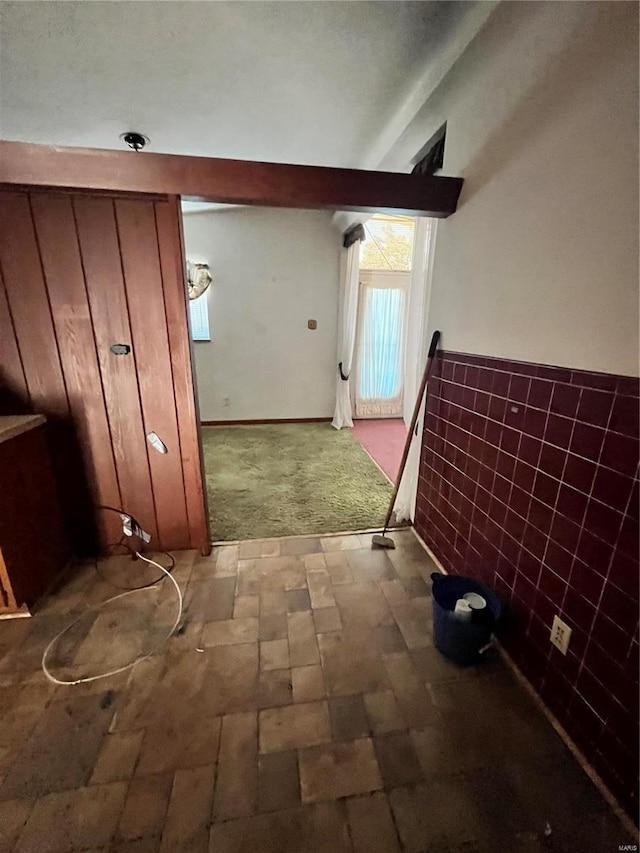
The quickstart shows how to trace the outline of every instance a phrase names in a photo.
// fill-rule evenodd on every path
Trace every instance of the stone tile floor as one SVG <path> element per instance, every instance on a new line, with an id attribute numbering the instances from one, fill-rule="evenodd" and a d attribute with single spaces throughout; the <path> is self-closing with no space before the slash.
<path id="1" fill-rule="evenodd" d="M 185 594 L 185 615 L 180 632 L 163 644 L 162 638 L 174 615 L 169 585 L 123 598 L 85 617 L 64 639 L 53 658 L 58 673 L 91 674 L 153 651 L 129 672 L 80 686 L 54 686 L 39 670 L 43 647 L 75 616 L 115 594 L 89 565 L 79 565 L 31 619 L 0 623 L 0 850 L 30 853 L 81 851 L 159 853 L 295 853 L 454 853 L 534 853 L 538 851 L 609 851 L 628 841 L 620 824 L 554 731 L 496 655 L 476 669 L 458 670 L 433 649 L 428 578 L 434 567 L 411 531 L 394 532 L 396 551 L 370 551 L 370 535 L 244 542 L 217 548 L 209 558 L 182 552 L 173 573 Z M 142 568 L 115 558 L 101 566 L 121 579 Z"/>

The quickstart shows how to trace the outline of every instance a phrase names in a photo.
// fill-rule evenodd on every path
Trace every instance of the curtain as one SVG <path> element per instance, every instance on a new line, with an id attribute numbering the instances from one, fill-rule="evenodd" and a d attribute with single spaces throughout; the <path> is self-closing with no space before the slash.
<path id="1" fill-rule="evenodd" d="M 419 217 L 416 221 L 411 275 L 409 287 L 409 307 L 407 313 L 407 341 L 404 370 L 405 385 L 403 418 L 407 427 L 411 419 L 415 402 L 425 365 L 428 348 L 426 337 L 430 296 L 433 255 L 433 248 L 435 237 L 435 220 Z M 395 507 L 396 521 L 413 520 L 417 493 L 424 407 L 423 402 L 417 424 L 417 433 L 413 437 L 405 469 L 396 500 Z"/>
<path id="2" fill-rule="evenodd" d="M 360 241 L 357 241 L 341 253 L 341 283 L 338 328 L 338 341 L 336 379 L 336 403 L 332 426 L 336 429 L 353 426 L 351 400 L 351 390 L 350 379 L 353 365 L 358 311 L 359 276 L 359 261 Z"/>
<path id="3" fill-rule="evenodd" d="M 392 277 L 384 273 L 378 274 L 374 272 L 361 283 L 359 338 L 357 364 L 356 411 L 357 417 L 389 417 L 402 415 L 405 321 L 405 287 L 388 285 L 388 280 Z M 398 281 L 406 276 L 396 274 Z"/>

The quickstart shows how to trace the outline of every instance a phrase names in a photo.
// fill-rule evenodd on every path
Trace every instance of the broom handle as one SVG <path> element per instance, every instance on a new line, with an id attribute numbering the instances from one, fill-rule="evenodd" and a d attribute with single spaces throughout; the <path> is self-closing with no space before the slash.
<path id="1" fill-rule="evenodd" d="M 435 330 L 433 334 L 430 345 L 426 364 L 418 394 L 415 401 L 413 413 L 404 448 L 399 471 L 389 505 L 384 524 L 384 531 L 386 532 L 390 522 L 399 488 L 404 471 L 420 410 L 422 401 L 425 391 L 430 373 L 433 359 L 437 349 L 440 337 L 440 331 Z"/>

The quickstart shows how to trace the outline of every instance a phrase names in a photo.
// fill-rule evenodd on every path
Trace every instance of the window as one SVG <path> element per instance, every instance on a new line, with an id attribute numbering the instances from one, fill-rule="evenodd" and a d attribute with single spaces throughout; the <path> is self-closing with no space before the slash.
<path id="1" fill-rule="evenodd" d="M 381 270 L 410 271 L 412 259 L 414 230 L 415 222 L 411 217 L 376 214 L 364 224 L 365 238 L 360 245 L 360 270 Z"/>
<path id="2" fill-rule="evenodd" d="M 410 272 L 397 270 L 387 271 L 372 270 L 360 272 L 360 296 L 358 304 L 358 329 L 356 351 L 355 411 L 358 418 L 383 417 L 398 417 L 402 415 L 403 401 L 406 312 Z"/>
<path id="3" fill-rule="evenodd" d="M 193 300 L 189 300 L 189 305 L 191 325 L 192 341 L 210 341 L 209 317 L 208 304 L 208 293 L 206 292 L 200 296 Z"/>

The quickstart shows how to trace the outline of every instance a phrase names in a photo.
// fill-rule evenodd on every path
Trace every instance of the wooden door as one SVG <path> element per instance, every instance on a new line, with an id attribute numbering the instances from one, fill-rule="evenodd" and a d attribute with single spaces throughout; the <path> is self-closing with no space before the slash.
<path id="1" fill-rule="evenodd" d="M 0 409 L 7 413 L 30 410 L 47 415 L 59 491 L 70 536 L 78 553 L 89 553 L 119 540 L 122 528 L 115 514 L 97 509 L 103 506 L 118 507 L 133 515 L 152 536 L 150 548 L 176 549 L 194 547 L 207 552 L 209 539 L 189 341 L 179 206 L 177 198 L 138 197 L 28 190 L 0 193 Z M 147 439 L 154 432 L 168 450 L 160 454 Z M 112 348 L 122 344 L 123 355 Z"/>

